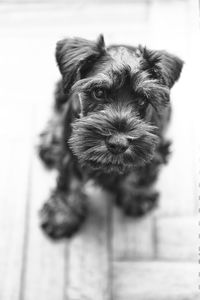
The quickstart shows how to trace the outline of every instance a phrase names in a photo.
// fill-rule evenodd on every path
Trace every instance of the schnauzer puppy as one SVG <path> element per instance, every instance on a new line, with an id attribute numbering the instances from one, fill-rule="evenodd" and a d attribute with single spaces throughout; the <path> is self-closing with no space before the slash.
<path id="1" fill-rule="evenodd" d="M 112 45 L 106 48 L 103 37 L 101 34 L 96 42 L 80 38 L 69 38 L 59 41 L 56 48 L 56 58 L 59 69 L 62 75 L 62 81 L 58 82 L 55 94 L 55 100 L 53 116 L 41 136 L 41 142 L 39 146 L 39 154 L 47 167 L 58 169 L 58 178 L 56 187 L 41 210 L 41 225 L 45 232 L 53 238 L 69 237 L 80 228 L 87 215 L 87 196 L 84 190 L 84 186 L 88 180 L 93 179 L 96 183 L 114 194 L 117 205 L 121 207 L 125 213 L 134 217 L 142 216 L 153 209 L 157 204 L 158 194 L 153 187 L 158 175 L 160 166 L 166 163 L 168 158 L 170 142 L 164 136 L 166 127 L 169 122 L 171 113 L 170 102 L 170 90 L 179 77 L 182 69 L 183 61 L 177 57 L 165 51 L 156 51 L 140 46 L 136 47 L 125 45 Z"/>

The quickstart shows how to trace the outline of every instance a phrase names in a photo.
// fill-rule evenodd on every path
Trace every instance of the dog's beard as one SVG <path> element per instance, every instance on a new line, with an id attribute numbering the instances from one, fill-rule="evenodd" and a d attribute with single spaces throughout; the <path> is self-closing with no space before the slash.
<path id="1" fill-rule="evenodd" d="M 153 132 L 155 131 L 155 127 L 148 124 L 141 120 L 137 116 L 133 116 L 131 110 L 124 110 L 116 111 L 106 109 L 99 112 L 90 114 L 75 121 L 72 125 L 72 134 L 69 140 L 69 145 L 83 167 L 89 167 L 93 169 L 100 170 L 105 173 L 109 173 L 113 172 L 121 174 L 144 165 L 152 159 L 158 141 L 158 137 Z M 127 137 L 130 143 L 129 148 L 124 153 L 114 154 L 109 151 L 106 145 L 106 139 L 113 135 L 120 133 Z"/>

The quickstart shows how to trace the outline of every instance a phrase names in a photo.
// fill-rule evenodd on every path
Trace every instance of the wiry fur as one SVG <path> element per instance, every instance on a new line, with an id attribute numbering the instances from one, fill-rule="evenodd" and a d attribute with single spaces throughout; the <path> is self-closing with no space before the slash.
<path id="1" fill-rule="evenodd" d="M 58 42 L 56 50 L 56 59 L 63 78 L 56 87 L 54 114 L 49 123 L 46 130 L 41 134 L 41 143 L 39 147 L 39 155 L 49 168 L 56 168 L 59 172 L 56 189 L 41 211 L 43 229 L 53 238 L 59 238 L 65 236 L 71 236 L 80 226 L 87 214 L 87 198 L 84 192 L 85 183 L 91 178 L 98 184 L 114 193 L 116 197 L 116 203 L 121 206 L 126 213 L 136 217 L 144 214 L 156 206 L 158 195 L 153 189 L 153 185 L 158 175 L 160 166 L 166 163 L 169 152 L 170 143 L 164 137 L 165 130 L 170 118 L 171 109 L 170 104 L 170 89 L 179 77 L 183 63 L 179 58 L 164 51 L 154 51 L 141 46 L 136 47 L 121 45 L 116 45 L 105 47 L 103 36 L 100 36 L 96 42 L 79 38 L 67 39 Z M 100 98 L 96 97 L 99 88 L 101 91 Z"/>
<path id="2" fill-rule="evenodd" d="M 95 169 L 103 169 L 104 173 L 116 172 L 121 173 L 128 173 L 132 168 L 134 169 L 139 166 L 143 165 L 150 160 L 153 156 L 156 144 L 158 140 L 157 136 L 151 133 L 155 131 L 155 127 L 152 126 L 141 121 L 140 118 L 136 117 L 132 111 L 131 106 L 125 109 L 123 108 L 109 106 L 99 112 L 95 113 L 91 113 L 84 117 L 75 121 L 72 126 L 73 130 L 73 134 L 69 140 L 69 144 L 71 147 L 74 154 L 78 157 L 80 164 L 84 167 L 90 166 Z M 114 135 L 118 136 L 123 135 L 127 138 L 130 144 L 130 151 L 126 153 L 116 155 L 112 155 L 108 150 L 106 145 L 105 140 Z"/>

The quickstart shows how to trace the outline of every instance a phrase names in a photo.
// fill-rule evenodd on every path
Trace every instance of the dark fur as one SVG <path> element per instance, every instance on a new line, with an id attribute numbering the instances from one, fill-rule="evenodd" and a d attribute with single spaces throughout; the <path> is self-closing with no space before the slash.
<path id="1" fill-rule="evenodd" d="M 158 193 L 152 189 L 161 165 L 166 163 L 169 152 L 169 143 L 163 135 L 170 118 L 170 90 L 180 75 L 183 63 L 179 58 L 164 51 L 153 51 L 141 46 L 135 47 L 120 45 L 105 47 L 103 36 L 100 36 L 96 42 L 86 40 L 81 38 L 67 39 L 58 42 L 56 50 L 56 58 L 63 79 L 58 83 L 55 95 L 55 102 L 54 113 L 46 129 L 41 135 L 41 143 L 39 147 L 39 155 L 49 168 L 56 168 L 59 174 L 56 187 L 50 198 L 41 210 L 42 227 L 52 238 L 59 238 L 65 236 L 71 236 L 80 226 L 87 214 L 87 197 L 84 192 L 85 183 L 91 178 L 99 185 L 115 194 L 117 203 L 128 214 L 136 217 L 144 214 L 157 205 Z"/>

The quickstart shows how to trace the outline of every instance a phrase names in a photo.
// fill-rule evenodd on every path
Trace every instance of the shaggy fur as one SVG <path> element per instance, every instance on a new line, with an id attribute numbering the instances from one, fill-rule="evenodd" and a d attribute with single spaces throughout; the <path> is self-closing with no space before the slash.
<path id="1" fill-rule="evenodd" d="M 153 51 L 141 46 L 135 47 L 123 45 L 113 45 L 106 48 L 102 34 L 96 41 L 89 41 L 81 38 L 65 39 L 57 43 L 56 54 L 57 63 L 63 78 L 57 85 L 55 96 L 55 103 L 53 116 L 41 136 L 41 142 L 39 148 L 39 155 L 48 168 L 57 168 L 59 174 L 56 187 L 50 197 L 41 210 L 41 224 L 46 233 L 54 238 L 69 237 L 79 228 L 87 215 L 87 197 L 84 192 L 84 186 L 88 180 L 93 179 L 97 184 L 110 191 L 115 195 L 116 202 L 127 214 L 137 217 L 146 213 L 156 206 L 158 194 L 153 188 L 161 165 L 166 163 L 169 152 L 170 143 L 164 137 L 165 130 L 170 118 L 170 90 L 180 75 L 183 63 L 181 59 L 164 51 Z"/>

